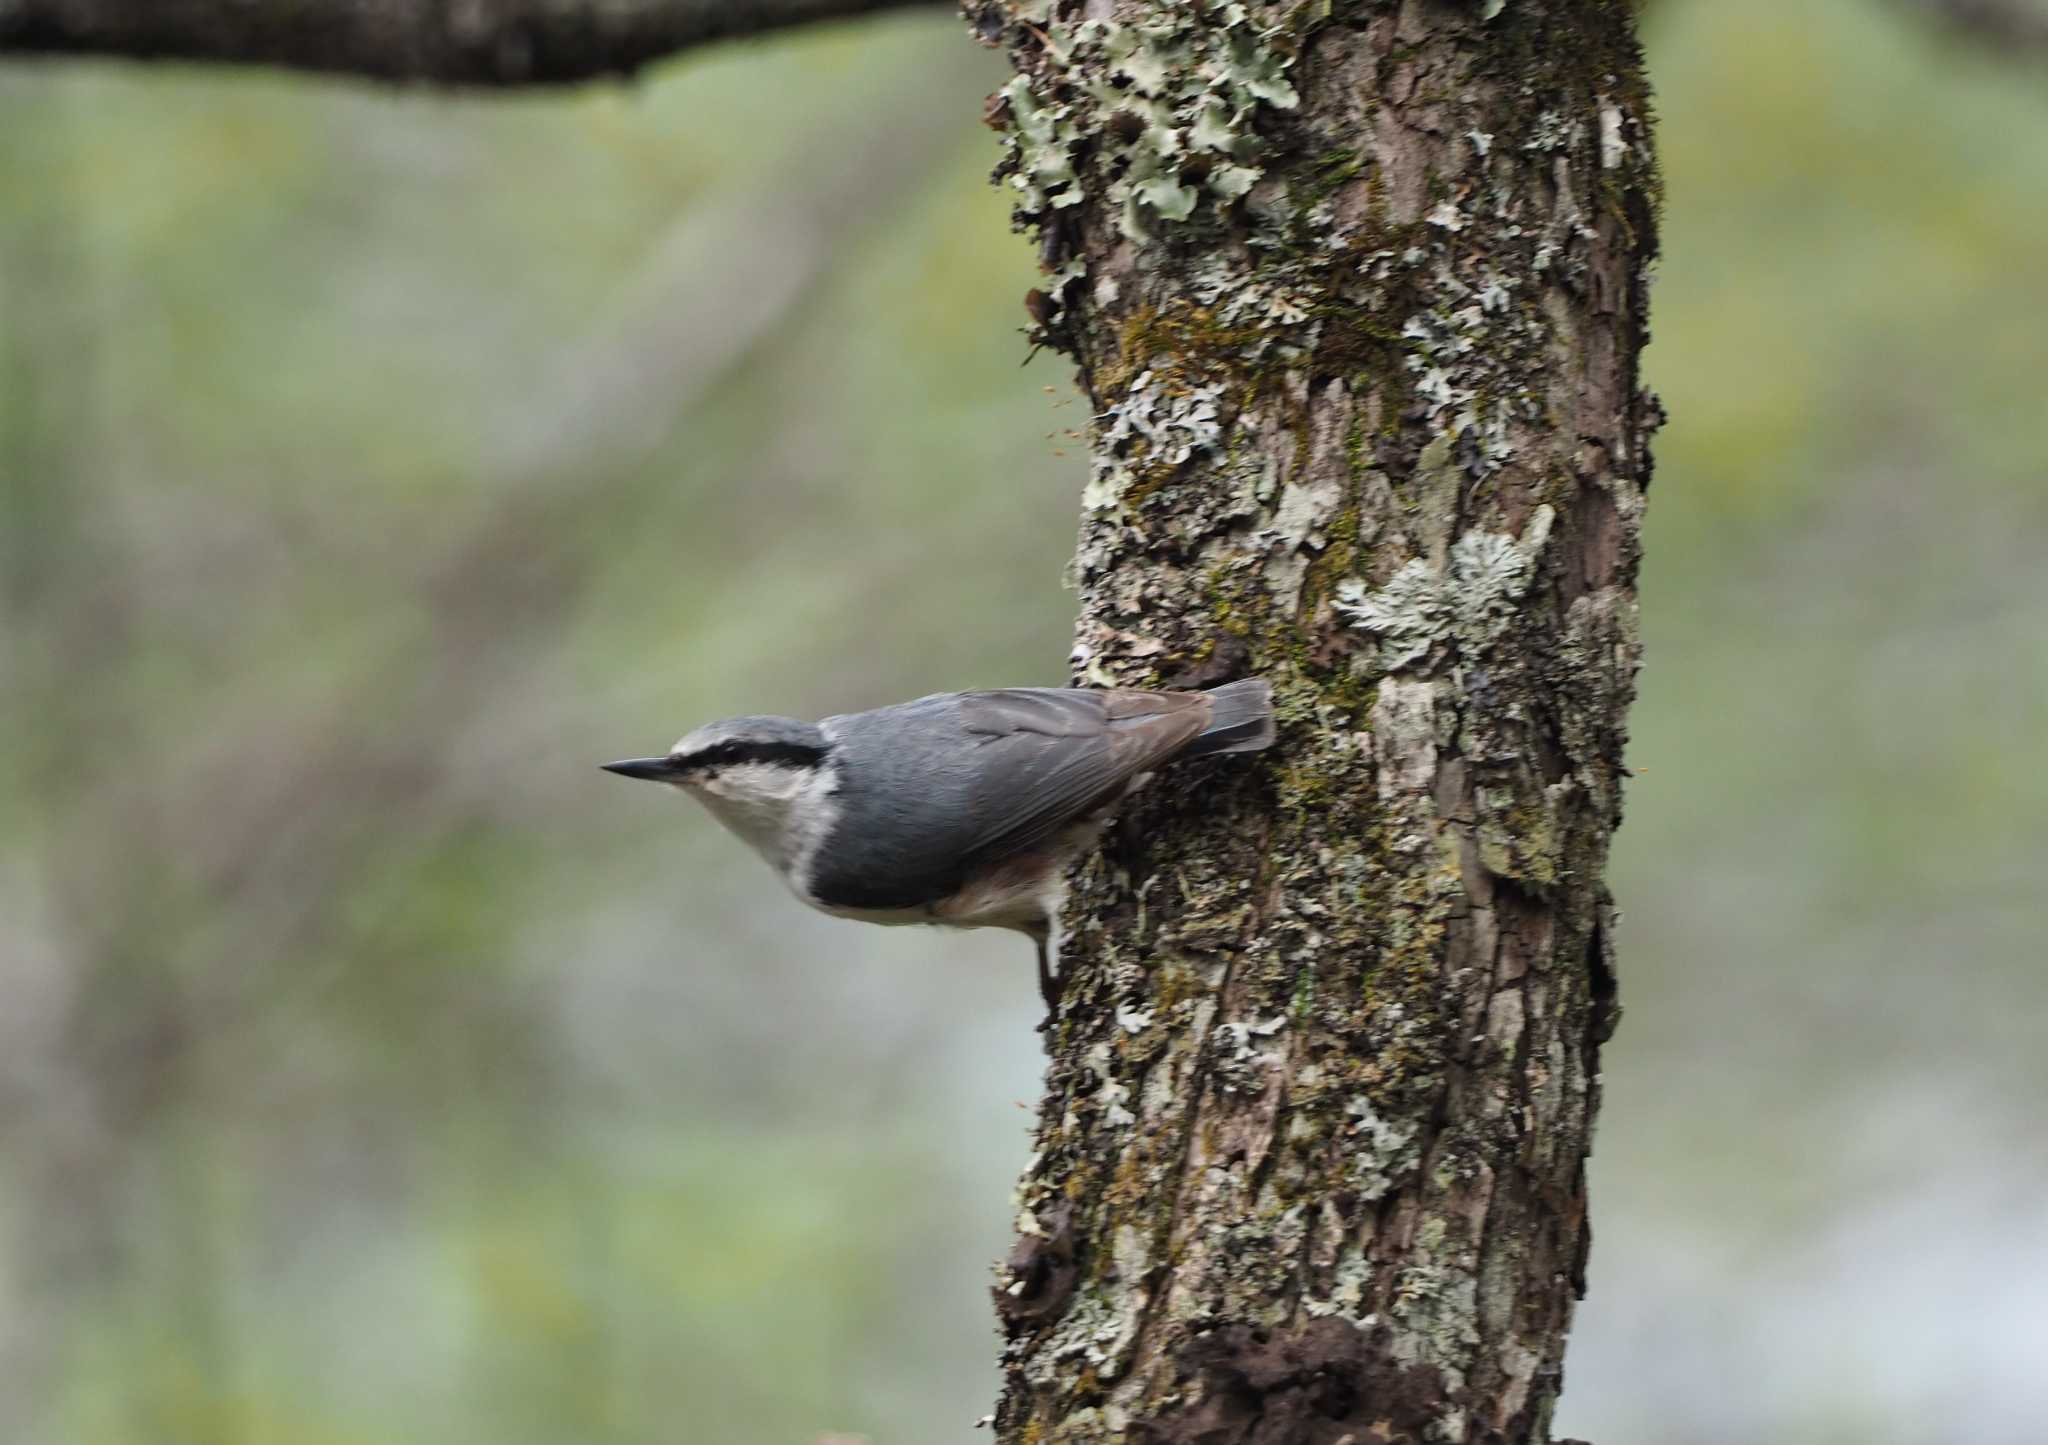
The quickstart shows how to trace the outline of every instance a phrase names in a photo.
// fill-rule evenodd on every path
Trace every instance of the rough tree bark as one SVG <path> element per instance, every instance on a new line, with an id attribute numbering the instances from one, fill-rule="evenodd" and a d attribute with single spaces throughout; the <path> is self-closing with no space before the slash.
<path id="1" fill-rule="evenodd" d="M 1333 3 L 993 0 L 968 7 L 980 37 L 1008 48 L 1019 75 L 991 104 L 1021 222 L 1036 231 L 1047 279 L 1030 301 L 1039 340 L 1071 353 L 1097 419 L 1078 559 L 1077 682 L 1198 685 L 1253 671 L 1274 680 L 1283 726 L 1276 750 L 1169 778 L 1126 811 L 1068 905 L 1070 986 L 1020 1204 L 1019 1240 L 995 1291 L 1008 1342 L 997 1432 L 1003 1442 L 1544 1442 L 1588 1247 L 1585 1164 L 1615 1000 L 1604 864 L 1620 811 L 1624 725 L 1638 654 L 1634 577 L 1655 402 L 1636 384 L 1657 196 L 1648 103 L 1630 8 L 1617 0 Z"/>
<path id="2" fill-rule="evenodd" d="M 1071 353 L 1097 418 L 1079 553 L 1078 681 L 1199 685 L 1254 671 L 1275 681 L 1283 733 L 1275 751 L 1169 775 L 1127 809 L 1069 903 L 1069 984 L 1011 1257 L 996 1290 L 1007 1339 L 998 1435 L 1008 1445 L 1111 1441 L 1215 1445 L 1544 1441 L 1588 1245 L 1584 1169 L 1598 1092 L 1598 1048 L 1613 1026 L 1612 910 L 1600 880 L 1620 807 L 1624 721 L 1637 659 L 1634 579 L 1654 401 L 1636 386 L 1657 195 L 1647 96 L 1627 0 L 967 0 L 978 35 L 1009 50 L 1019 74 L 990 104 L 1022 221 L 1037 231 L 1047 279 L 1028 299 L 1038 340 Z M 878 7 L 891 0 L 631 0 L 595 7 L 554 0 L 242 0 L 0 0 L 0 50 L 180 56 L 455 83 L 516 84 L 619 74 L 699 40 Z"/>

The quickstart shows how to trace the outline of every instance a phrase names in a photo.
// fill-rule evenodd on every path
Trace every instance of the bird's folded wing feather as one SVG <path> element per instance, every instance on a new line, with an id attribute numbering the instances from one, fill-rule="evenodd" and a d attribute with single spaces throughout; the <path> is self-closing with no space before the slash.
<path id="1" fill-rule="evenodd" d="M 1137 775 L 1156 767 L 1186 747 L 1208 724 L 1211 706 L 1200 694 L 1078 689 L 1008 689 L 960 695 L 959 722 L 977 744 L 977 827 L 964 852 L 985 860 L 1019 854 L 1053 837 L 1066 826 L 1111 800 Z"/>

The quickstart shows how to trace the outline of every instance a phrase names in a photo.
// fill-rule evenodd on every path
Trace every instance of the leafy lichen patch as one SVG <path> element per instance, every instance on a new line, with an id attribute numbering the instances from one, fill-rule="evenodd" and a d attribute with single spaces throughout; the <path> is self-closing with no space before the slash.
<path id="1" fill-rule="evenodd" d="M 1439 645 L 1454 646 L 1475 659 L 1506 632 L 1515 606 L 1527 593 L 1556 514 L 1543 504 L 1520 538 L 1478 529 L 1468 530 L 1449 548 L 1448 565 L 1440 569 L 1419 558 L 1409 560 L 1382 586 L 1373 590 L 1356 578 L 1338 585 L 1334 607 L 1354 627 L 1379 639 L 1381 667 L 1397 673 L 1423 663 Z"/>
<path id="2" fill-rule="evenodd" d="M 1150 0 L 1121 10 L 1128 18 L 1062 18 L 1060 5 L 1031 3 L 984 7 L 1005 30 L 1035 39 L 1042 62 L 1031 75 L 1020 74 L 998 92 L 988 114 L 1006 142 L 997 172 L 1013 189 L 1019 226 L 1034 225 L 1097 196 L 1127 241 L 1141 245 L 1201 215 L 1225 221 L 1261 179 L 1266 145 L 1256 123 L 1260 110 L 1291 111 L 1300 104 L 1289 74 L 1296 48 L 1290 27 L 1266 16 L 1274 7 L 1227 0 Z M 1055 330 L 1068 276 L 1056 273 L 1047 326 Z"/>

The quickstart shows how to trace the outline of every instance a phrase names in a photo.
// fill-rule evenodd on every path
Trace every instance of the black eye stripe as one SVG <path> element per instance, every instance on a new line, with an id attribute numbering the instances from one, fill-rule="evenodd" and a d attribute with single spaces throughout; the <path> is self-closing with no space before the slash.
<path id="1" fill-rule="evenodd" d="M 712 744 L 676 761 L 686 768 L 721 767 L 750 763 L 765 763 L 812 768 L 823 760 L 827 749 L 798 743 L 731 739 Z"/>

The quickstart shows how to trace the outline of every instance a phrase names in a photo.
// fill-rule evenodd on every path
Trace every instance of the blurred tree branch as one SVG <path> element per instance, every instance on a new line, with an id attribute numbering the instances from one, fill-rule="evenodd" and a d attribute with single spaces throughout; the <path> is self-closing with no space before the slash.
<path id="1" fill-rule="evenodd" d="M 2048 52 L 2048 9 L 2030 0 L 1893 0 L 1900 8 L 1920 14 L 1965 38 L 1982 43 L 2034 52 Z"/>
<path id="2" fill-rule="evenodd" d="M 240 0 L 0 0 L 0 53 L 104 56 L 278 66 L 395 81 L 483 87 L 572 83 L 602 77 L 629 76 L 677 51 L 714 41 L 892 8 L 950 5 L 951 0 L 615 0 L 599 6 L 580 0 Z"/>

